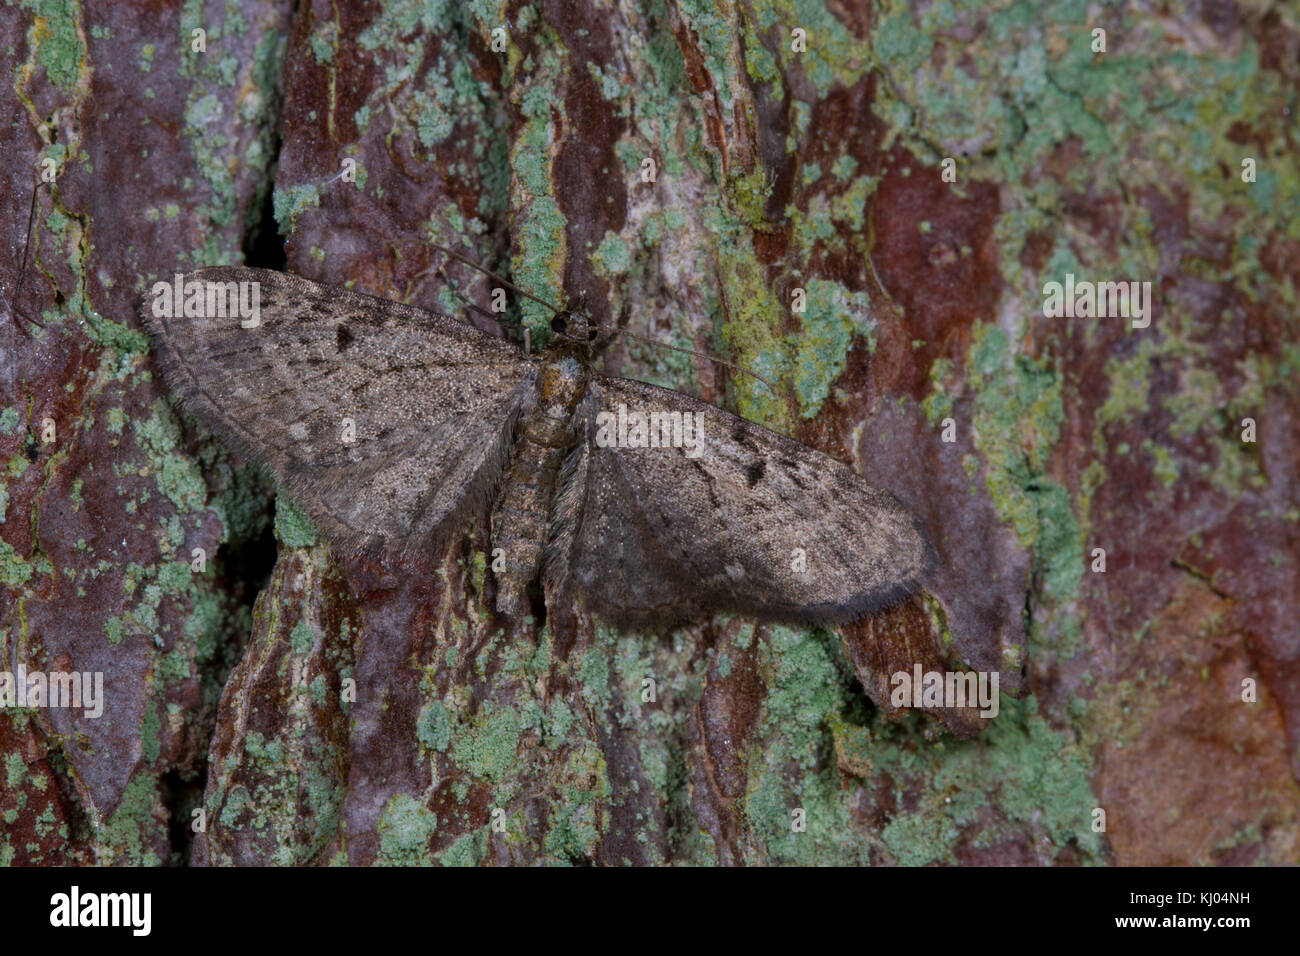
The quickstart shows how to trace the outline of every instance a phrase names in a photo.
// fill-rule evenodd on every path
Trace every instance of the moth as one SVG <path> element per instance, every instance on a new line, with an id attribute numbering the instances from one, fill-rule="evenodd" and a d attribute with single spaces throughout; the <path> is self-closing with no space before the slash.
<path id="1" fill-rule="evenodd" d="M 471 510 L 489 504 L 497 612 L 512 618 L 529 610 L 528 589 L 537 582 L 578 594 L 596 614 L 615 621 L 686 618 L 705 611 L 729 611 L 776 620 L 834 623 L 863 616 L 915 592 L 933 564 L 933 551 L 918 523 L 891 493 L 870 486 L 849 467 L 811 448 L 683 393 L 598 372 L 594 363 L 615 333 L 597 328 L 581 302 L 556 309 L 546 349 L 534 355 L 455 318 L 281 273 L 242 267 L 218 267 L 176 276 L 174 295 L 160 282 L 139 309 L 167 383 L 187 408 L 233 447 L 266 467 L 305 509 L 336 549 L 378 557 L 437 551 Z M 679 420 L 693 424 L 693 442 L 674 442 Z"/>

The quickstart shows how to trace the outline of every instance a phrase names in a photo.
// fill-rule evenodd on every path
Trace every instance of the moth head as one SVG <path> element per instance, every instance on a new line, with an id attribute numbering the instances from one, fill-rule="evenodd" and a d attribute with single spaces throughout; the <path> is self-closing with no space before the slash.
<path id="1" fill-rule="evenodd" d="M 588 353 L 592 351 L 601 337 L 601 329 L 594 321 L 586 305 L 586 296 L 585 292 L 568 303 L 565 308 L 556 311 L 550 323 L 552 334 Z"/>

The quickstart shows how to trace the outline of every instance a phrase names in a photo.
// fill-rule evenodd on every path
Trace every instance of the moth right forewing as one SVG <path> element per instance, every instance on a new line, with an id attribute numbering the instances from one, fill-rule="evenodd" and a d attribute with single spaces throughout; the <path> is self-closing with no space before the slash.
<path id="1" fill-rule="evenodd" d="M 835 621 L 855 617 L 892 602 L 918 588 L 930 550 L 912 516 L 888 493 L 871 487 L 847 467 L 817 451 L 685 395 L 638 382 L 594 376 L 592 390 L 601 409 L 611 411 L 622 405 L 652 412 L 691 412 L 703 426 L 703 448 L 698 457 L 690 457 L 684 448 L 600 447 L 589 441 L 588 485 L 568 562 L 574 582 L 605 608 L 621 604 L 630 610 L 671 601 L 754 612 L 780 618 Z"/>
<path id="2" fill-rule="evenodd" d="M 499 477 L 513 419 L 530 396 L 535 366 L 513 347 L 454 320 L 391 302 L 278 273 L 242 268 L 203 269 L 182 279 L 224 283 L 257 283 L 261 316 L 248 328 L 238 317 L 155 316 L 146 298 L 141 313 L 168 381 L 187 407 L 288 486 L 333 540 L 346 549 L 405 549 L 424 545 L 477 494 Z"/>

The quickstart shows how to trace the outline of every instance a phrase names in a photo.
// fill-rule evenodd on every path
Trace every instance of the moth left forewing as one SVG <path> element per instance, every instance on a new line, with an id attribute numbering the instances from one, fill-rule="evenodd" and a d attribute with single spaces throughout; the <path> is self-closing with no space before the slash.
<path id="1" fill-rule="evenodd" d="M 568 497 L 569 508 L 557 508 L 559 537 L 552 551 L 569 580 L 607 614 L 638 616 L 683 613 L 692 608 L 732 609 L 781 619 L 835 621 L 857 617 L 894 602 L 918 588 L 932 553 L 913 517 L 887 492 L 872 488 L 849 468 L 817 451 L 688 396 L 639 382 L 596 376 L 578 419 L 584 441 L 572 457 L 560 498 Z M 633 413 L 660 424 L 660 441 L 639 442 Z M 675 428 L 681 420 L 680 443 L 664 442 L 664 427 Z"/>
<path id="2" fill-rule="evenodd" d="M 147 299 L 140 312 L 152 340 L 158 364 L 184 405 L 230 444 L 267 467 L 343 551 L 428 551 L 451 532 L 458 517 L 495 488 L 508 452 L 515 419 L 531 400 L 535 365 L 513 347 L 448 317 L 280 273 L 237 267 L 219 267 L 182 275 L 184 282 L 256 289 L 259 312 L 244 319 L 223 309 L 221 314 L 157 314 Z"/>

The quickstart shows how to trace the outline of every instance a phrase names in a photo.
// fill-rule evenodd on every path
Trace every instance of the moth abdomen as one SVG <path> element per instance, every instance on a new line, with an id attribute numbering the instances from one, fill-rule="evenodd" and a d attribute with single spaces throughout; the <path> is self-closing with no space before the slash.
<path id="1" fill-rule="evenodd" d="M 537 375 L 535 407 L 520 423 L 508 467 L 491 519 L 493 541 L 501 560 L 494 563 L 498 584 L 497 611 L 513 617 L 526 607 L 525 596 L 527 587 L 540 573 L 550 525 L 552 502 L 555 496 L 558 476 L 569 448 L 574 444 L 573 414 L 586 389 L 587 368 L 570 356 L 562 355 L 545 361 Z"/>

